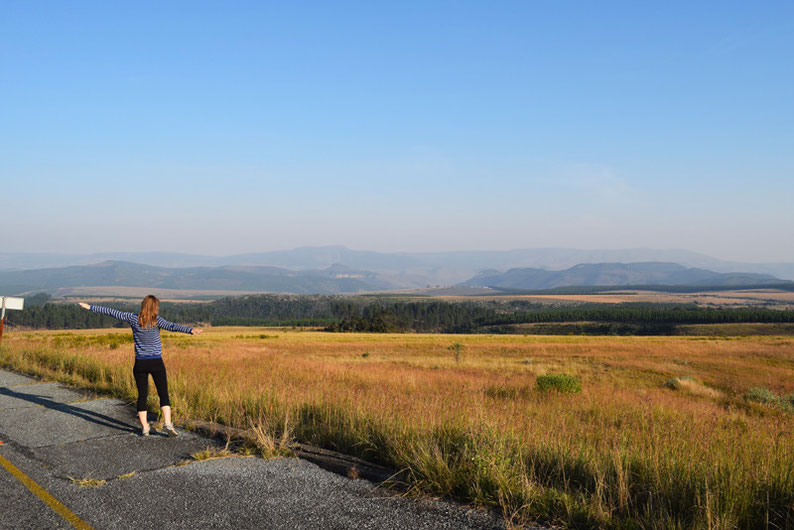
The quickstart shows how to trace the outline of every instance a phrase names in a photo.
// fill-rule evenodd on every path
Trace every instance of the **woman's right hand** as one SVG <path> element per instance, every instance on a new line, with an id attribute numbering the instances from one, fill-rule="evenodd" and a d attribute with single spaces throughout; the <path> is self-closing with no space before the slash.
<path id="1" fill-rule="evenodd" d="M 90 309 L 90 305 L 86 303 L 81 302 L 77 304 L 84 309 Z"/>

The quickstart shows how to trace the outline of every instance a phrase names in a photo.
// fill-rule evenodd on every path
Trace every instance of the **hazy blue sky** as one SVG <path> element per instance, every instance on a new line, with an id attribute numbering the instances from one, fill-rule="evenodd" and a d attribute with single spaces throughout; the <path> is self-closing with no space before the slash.
<path id="1" fill-rule="evenodd" d="M 532 1 L 424 2 L 58 2 L 0 2 L 0 202 L 3 212 L 0 251 L 68 252 L 162 250 L 222 254 L 328 244 L 387 251 L 561 247 L 594 248 L 684 248 L 745 261 L 794 260 L 794 4 L 790 2 L 536 2 Z"/>

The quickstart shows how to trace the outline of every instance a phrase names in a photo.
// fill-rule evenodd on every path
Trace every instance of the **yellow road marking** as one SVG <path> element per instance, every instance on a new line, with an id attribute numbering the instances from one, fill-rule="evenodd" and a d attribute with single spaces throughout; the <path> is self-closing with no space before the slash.
<path id="1" fill-rule="evenodd" d="M 68 522 L 75 528 L 81 530 L 92 530 L 92 527 L 86 523 L 64 505 L 26 475 L 9 461 L 0 455 L 0 464 L 4 468 L 16 478 L 60 516 Z"/>

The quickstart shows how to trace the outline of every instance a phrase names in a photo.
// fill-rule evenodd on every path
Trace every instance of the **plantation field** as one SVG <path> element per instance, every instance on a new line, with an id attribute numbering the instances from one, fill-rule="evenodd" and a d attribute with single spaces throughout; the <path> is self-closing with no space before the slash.
<path id="1" fill-rule="evenodd" d="M 176 418 L 204 419 L 255 431 L 273 447 L 285 438 L 329 447 L 403 470 L 412 492 L 443 495 L 503 510 L 509 521 L 596 528 L 785 528 L 794 526 L 794 337 L 610 337 L 491 335 L 342 334 L 272 328 L 210 328 L 199 337 L 163 333 L 164 352 Z M 110 330 L 13 332 L 6 335 L 0 353 L 1 365 L 134 399 L 132 342 L 129 330 Z M 562 373 L 574 379 L 541 379 L 549 388 L 540 390 L 537 378 Z"/>

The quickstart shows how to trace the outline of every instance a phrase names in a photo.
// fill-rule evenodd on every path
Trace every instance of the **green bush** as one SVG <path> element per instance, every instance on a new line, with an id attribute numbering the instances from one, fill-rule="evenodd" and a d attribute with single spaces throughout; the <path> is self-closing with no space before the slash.
<path id="1" fill-rule="evenodd" d="M 563 393 L 576 393 L 581 392 L 582 389 L 580 381 L 576 378 L 565 374 L 548 374 L 537 377 L 537 389 L 543 392 L 547 392 L 553 390 Z"/>
<path id="2" fill-rule="evenodd" d="M 746 400 L 776 407 L 788 412 L 794 412 L 794 394 L 787 396 L 778 396 L 772 391 L 764 387 L 753 387 L 745 395 Z"/>
<path id="3" fill-rule="evenodd" d="M 763 387 L 756 387 L 750 389 L 746 394 L 747 400 L 765 404 L 776 404 L 779 399 L 776 394 L 767 388 Z"/>

